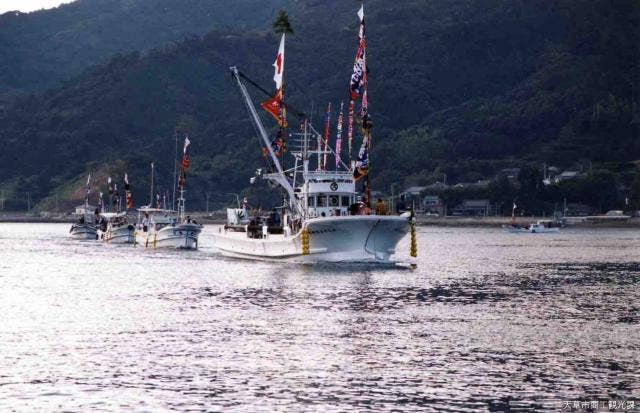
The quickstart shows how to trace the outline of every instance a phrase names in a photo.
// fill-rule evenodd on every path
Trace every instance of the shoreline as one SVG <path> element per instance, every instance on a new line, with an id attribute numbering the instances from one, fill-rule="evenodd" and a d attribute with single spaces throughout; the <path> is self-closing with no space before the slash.
<path id="1" fill-rule="evenodd" d="M 449 216 L 445 217 L 417 216 L 417 225 L 422 226 L 474 227 L 500 227 L 503 225 L 509 225 L 513 222 L 511 217 L 455 217 Z M 0 213 L 0 223 L 66 223 L 70 224 L 76 221 L 73 215 L 69 214 L 44 213 L 38 214 L 14 213 Z M 570 228 L 640 228 L 640 217 L 634 217 L 625 222 L 580 223 L 566 226 Z M 218 225 L 226 223 L 226 216 L 221 213 L 192 212 L 188 214 L 202 224 Z M 547 217 L 516 217 L 515 222 L 519 225 L 528 225 L 539 220 L 550 219 Z"/>
<path id="2" fill-rule="evenodd" d="M 503 225 L 510 225 L 514 222 L 511 217 L 454 217 L 450 216 L 444 217 L 432 217 L 418 216 L 417 221 L 418 225 L 425 226 L 471 227 L 500 227 Z M 640 218 L 631 218 L 627 221 L 623 222 L 603 222 L 595 223 L 589 222 L 577 223 L 565 226 L 565 228 L 640 228 Z M 518 225 L 525 226 L 540 220 L 548 220 L 550 217 L 516 217 L 515 222 Z"/>

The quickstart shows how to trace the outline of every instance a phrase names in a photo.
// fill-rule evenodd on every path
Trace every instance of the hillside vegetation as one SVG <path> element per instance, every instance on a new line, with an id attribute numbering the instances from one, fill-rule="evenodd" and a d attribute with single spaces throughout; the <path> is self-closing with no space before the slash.
<path id="1" fill-rule="evenodd" d="M 593 167 L 613 171 L 616 182 L 630 184 L 634 176 L 632 161 L 640 157 L 637 96 L 632 91 L 638 75 L 638 3 L 630 0 L 589 2 L 590 8 L 572 1 L 414 1 L 394 2 L 373 0 L 366 2 L 371 111 L 375 122 L 373 164 L 374 185 L 385 192 L 391 184 L 427 184 L 445 172 L 454 182 L 489 177 L 503 167 L 546 163 L 568 168 L 585 159 Z M 191 206 L 202 209 L 209 197 L 217 206 L 228 201 L 228 193 L 246 188 L 254 170 L 262 165 L 260 148 L 237 90 L 227 71 L 232 63 L 271 91 L 272 63 L 279 39 L 269 31 L 274 12 L 245 2 L 216 2 L 229 16 L 243 15 L 234 27 L 225 16 L 216 30 L 147 51 L 120 54 L 75 76 L 61 86 L 19 98 L 0 111 L 0 140 L 7 150 L 0 152 L 2 189 L 14 196 L 14 207 L 20 207 L 21 193 L 28 191 L 34 199 L 44 199 L 97 165 L 119 162 L 141 184 L 151 160 L 157 161 L 161 187 L 170 188 L 175 132 L 189 134 L 192 141 Z M 300 0 L 286 4 L 296 34 L 287 39 L 286 76 L 288 101 L 318 120 L 330 100 L 335 108 L 345 96 L 356 46 L 356 2 Z M 126 16 L 159 25 L 153 13 L 140 9 L 141 2 L 119 2 L 133 5 Z M 135 34 L 121 34 L 126 47 L 143 49 L 168 37 L 134 41 Z M 173 2 L 167 13 L 190 17 L 195 1 Z M 6 86 L 37 89 L 43 86 L 27 79 L 21 82 L 4 80 Z M 61 64 L 44 55 L 42 65 L 61 70 Z M 256 102 L 265 96 L 252 88 Z M 103 19 L 106 12 L 95 12 L 93 19 Z M 77 68 L 98 57 L 87 57 Z M 101 50 L 103 56 L 119 49 Z M 141 192 L 146 184 L 133 186 Z"/>

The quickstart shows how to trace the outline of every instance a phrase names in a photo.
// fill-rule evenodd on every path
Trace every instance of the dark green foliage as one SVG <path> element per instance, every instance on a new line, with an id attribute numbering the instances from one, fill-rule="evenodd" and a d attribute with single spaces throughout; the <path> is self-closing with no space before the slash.
<path id="1" fill-rule="evenodd" d="M 287 101 L 320 120 L 325 102 L 345 99 L 357 40 L 357 4 L 338 0 L 269 2 L 269 7 L 256 0 L 213 2 L 200 0 L 84 1 L 54 11 L 0 18 L 0 63 L 0 141 L 4 149 L 0 154 L 0 186 L 29 190 L 37 201 L 86 172 L 89 165 L 126 161 L 144 200 L 148 162 L 157 161 L 160 187 L 170 188 L 175 129 L 189 133 L 192 143 L 189 199 L 193 208 L 204 208 L 207 196 L 214 206 L 229 202 L 227 193 L 245 189 L 255 168 L 262 166 L 260 149 L 237 91 L 227 72 L 232 63 L 270 90 L 273 86 L 271 65 L 279 39 L 266 31 L 276 11 L 285 6 L 294 20 L 304 22 L 287 41 Z M 466 1 L 452 2 L 413 0 L 394 2 L 371 0 L 366 4 L 371 112 L 374 119 L 372 169 L 375 189 L 385 190 L 392 184 L 428 184 L 446 174 L 449 182 L 473 182 L 483 177 L 493 177 L 501 168 L 528 165 L 538 169 L 542 162 L 565 168 L 584 158 L 602 170 L 640 158 L 638 105 L 632 93 L 638 70 L 637 1 L 591 1 L 588 8 L 571 1 Z M 499 181 L 485 195 L 509 213 L 514 197 L 521 197 L 529 209 L 547 209 L 568 193 L 591 194 L 594 206 L 612 204 L 611 194 L 601 198 L 586 190 L 536 188 L 531 174 L 524 189 Z M 81 69 L 119 51 L 144 50 L 192 33 L 197 35 L 218 27 L 203 37 L 193 36 L 151 51 L 121 53 L 79 74 Z M 630 185 L 633 180 L 628 167 L 615 171 L 614 181 L 599 175 L 592 185 L 615 182 Z M 76 76 L 58 88 L 16 99 L 14 94 L 48 86 L 71 76 Z M 251 89 L 256 102 L 265 97 Z"/>
<path id="2" fill-rule="evenodd" d="M 276 18 L 272 24 L 273 31 L 277 34 L 294 34 L 293 29 L 289 21 L 288 13 L 284 10 L 279 10 L 278 14 Z"/>
<path id="3" fill-rule="evenodd" d="M 113 54 L 148 49 L 179 40 L 189 35 L 202 35 L 211 30 L 265 28 L 277 10 L 289 4 L 290 0 L 215 0 L 83 0 L 64 5 L 56 9 L 26 14 L 6 13 L 0 16 L 0 96 L 3 90 L 37 90 L 55 85 L 77 74 L 83 69 L 106 60 Z"/>

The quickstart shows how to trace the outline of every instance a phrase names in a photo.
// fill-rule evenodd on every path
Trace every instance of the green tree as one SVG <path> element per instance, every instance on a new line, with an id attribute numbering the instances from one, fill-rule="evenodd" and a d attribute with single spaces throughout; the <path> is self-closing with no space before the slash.
<path id="1" fill-rule="evenodd" d="M 272 24 L 273 29 L 276 34 L 294 34 L 293 29 L 290 23 L 288 14 L 285 10 L 281 9 L 278 13 L 277 17 Z"/>
<path id="2" fill-rule="evenodd" d="M 518 192 L 519 207 L 529 213 L 539 213 L 541 209 L 540 200 L 542 194 L 543 184 L 543 175 L 540 168 L 530 165 L 524 165 L 521 169 L 518 175 L 518 180 L 520 184 L 520 188 Z"/>
<path id="3" fill-rule="evenodd" d="M 629 198 L 629 207 L 634 210 L 640 210 L 640 171 L 637 171 L 633 180 L 631 184 Z"/>

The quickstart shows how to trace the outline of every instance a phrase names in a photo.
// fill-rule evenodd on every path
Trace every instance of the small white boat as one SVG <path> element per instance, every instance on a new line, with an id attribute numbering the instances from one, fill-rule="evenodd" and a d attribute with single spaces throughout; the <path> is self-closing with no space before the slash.
<path id="1" fill-rule="evenodd" d="M 98 232 L 98 238 L 107 243 L 128 244 L 133 244 L 135 241 L 135 234 L 136 228 L 127 217 L 126 213 L 123 212 L 119 213 L 102 213 L 100 218 L 104 219 L 101 229 Z"/>
<path id="2" fill-rule="evenodd" d="M 549 220 L 541 220 L 531 224 L 528 226 L 519 226 L 515 224 L 509 225 L 503 225 L 503 229 L 507 232 L 514 233 L 557 233 L 560 231 L 560 227 L 553 221 Z"/>
<path id="3" fill-rule="evenodd" d="M 90 173 L 87 179 L 85 201 L 83 205 L 76 207 L 75 215 L 78 216 L 78 221 L 72 225 L 70 232 L 70 236 L 75 239 L 93 240 L 97 239 L 97 231 L 98 229 L 95 223 L 95 217 L 92 211 L 95 208 L 89 205 L 89 198 L 91 191 L 90 187 L 91 175 Z"/>
<path id="4" fill-rule="evenodd" d="M 156 200 L 157 208 L 153 208 L 149 205 L 138 209 L 138 221 L 135 233 L 135 243 L 142 245 L 146 248 L 153 248 L 198 249 L 198 238 L 203 226 L 185 214 L 185 202 L 186 172 L 189 166 L 189 158 L 187 154 L 187 149 L 190 143 L 189 139 L 185 138 L 182 161 L 178 181 L 179 191 L 178 210 L 160 208 L 160 198 L 158 194 Z M 153 163 L 152 165 L 151 193 L 153 195 Z"/>
<path id="5" fill-rule="evenodd" d="M 187 217 L 183 223 L 178 223 L 178 211 L 172 210 L 147 207 L 141 207 L 139 210 L 139 218 L 137 228 L 135 232 L 135 243 L 143 246 L 147 248 L 165 248 L 188 249 L 198 249 L 198 238 L 203 226 Z"/>
<path id="6" fill-rule="evenodd" d="M 540 221 L 531 224 L 529 228 L 529 232 L 534 233 L 557 233 L 560 231 L 560 227 L 556 225 L 553 221 Z"/>
<path id="7" fill-rule="evenodd" d="M 93 240 L 97 239 L 97 228 L 94 224 L 83 222 L 74 223 L 70 230 L 70 235 L 72 238 L 79 239 Z"/>

